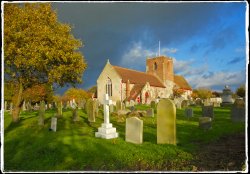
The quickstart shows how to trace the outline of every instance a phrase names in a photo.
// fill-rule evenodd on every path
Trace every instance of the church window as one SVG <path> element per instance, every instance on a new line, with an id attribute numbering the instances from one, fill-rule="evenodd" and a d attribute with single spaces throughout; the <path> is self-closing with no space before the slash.
<path id="1" fill-rule="evenodd" d="M 157 70 L 157 63 L 155 61 L 154 66 L 154 70 Z"/>
<path id="2" fill-rule="evenodd" d="M 110 78 L 107 79 L 106 88 L 106 94 L 108 94 L 108 96 L 112 96 L 112 82 Z"/>

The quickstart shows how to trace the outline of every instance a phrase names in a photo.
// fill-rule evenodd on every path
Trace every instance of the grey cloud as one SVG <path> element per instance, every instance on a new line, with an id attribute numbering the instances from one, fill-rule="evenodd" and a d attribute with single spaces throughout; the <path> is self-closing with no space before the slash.
<path id="1" fill-rule="evenodd" d="M 234 58 L 227 62 L 229 63 L 226 64 L 235 64 L 243 60 L 245 60 L 245 58 L 243 57 L 236 57 Z"/>

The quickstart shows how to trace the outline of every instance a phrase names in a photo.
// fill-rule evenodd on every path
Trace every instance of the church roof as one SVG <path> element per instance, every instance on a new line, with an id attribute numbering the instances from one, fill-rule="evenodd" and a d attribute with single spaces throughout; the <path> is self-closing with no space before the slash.
<path id="1" fill-rule="evenodd" d="M 129 101 L 132 100 L 136 100 L 136 98 L 140 93 L 142 89 L 144 86 L 145 85 L 139 84 L 135 84 L 130 92 L 130 96 L 126 99 Z"/>
<path id="2" fill-rule="evenodd" d="M 121 76 L 123 84 L 124 83 L 126 83 L 128 79 L 129 80 L 131 84 L 140 84 L 145 85 L 147 81 L 148 83 L 149 81 L 150 86 L 160 87 L 165 88 L 164 84 L 155 76 L 147 73 L 133 70 L 117 66 L 113 66 L 117 73 Z"/>
<path id="3" fill-rule="evenodd" d="M 188 90 L 192 90 L 192 89 L 188 83 L 183 76 L 178 75 L 174 75 L 174 83 L 176 83 L 180 88 Z"/>

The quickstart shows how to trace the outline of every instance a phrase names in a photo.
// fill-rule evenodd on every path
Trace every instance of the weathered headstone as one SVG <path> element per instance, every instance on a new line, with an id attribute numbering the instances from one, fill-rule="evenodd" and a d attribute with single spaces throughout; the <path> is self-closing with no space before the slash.
<path id="1" fill-rule="evenodd" d="M 24 100 L 22 107 L 22 110 L 25 111 L 26 111 L 26 104 Z"/>
<path id="2" fill-rule="evenodd" d="M 212 124 L 212 120 L 211 117 L 200 117 L 199 120 L 199 127 L 203 129 L 207 129 L 206 130 L 211 128 Z"/>
<path id="3" fill-rule="evenodd" d="M 226 85 L 224 89 L 223 90 L 222 97 L 222 101 L 223 105 L 228 104 L 232 104 L 233 103 L 232 94 L 233 94 L 230 88 L 228 88 L 230 87 Z"/>
<path id="4" fill-rule="evenodd" d="M 193 117 L 193 109 L 191 108 L 186 108 L 185 111 L 185 116 L 189 118 L 192 117 Z"/>
<path id="5" fill-rule="evenodd" d="M 246 117 L 245 110 L 245 104 L 244 100 L 240 99 L 236 99 L 231 109 L 231 120 L 234 122 L 244 122 L 245 120 L 245 115 Z"/>
<path id="6" fill-rule="evenodd" d="M 137 144 L 139 144 L 143 143 L 143 121 L 136 117 L 131 117 L 126 119 L 126 130 L 125 134 L 126 136 L 125 141 Z"/>
<path id="7" fill-rule="evenodd" d="M 114 105 L 112 103 L 109 107 L 109 109 L 110 113 L 114 112 Z"/>
<path id="8" fill-rule="evenodd" d="M 202 116 L 205 117 L 211 117 L 213 120 L 214 117 L 213 106 L 203 106 L 202 109 Z"/>
<path id="9" fill-rule="evenodd" d="M 113 104 L 112 103 L 112 100 L 109 100 L 109 98 L 108 94 L 104 94 L 104 100 L 103 104 L 104 108 L 104 122 L 101 127 L 98 128 L 98 132 L 95 133 L 96 138 L 97 137 L 100 137 L 106 139 L 116 138 L 118 137 L 118 133 L 116 132 L 116 128 L 113 128 L 112 125 L 109 120 L 109 105 Z"/>
<path id="10" fill-rule="evenodd" d="M 11 101 L 10 106 L 10 113 L 12 113 L 13 109 L 13 103 Z"/>
<path id="11" fill-rule="evenodd" d="M 27 104 L 27 111 L 31 111 L 32 109 L 32 107 L 30 101 L 28 101 Z"/>
<path id="12" fill-rule="evenodd" d="M 188 100 L 182 100 L 181 103 L 181 108 L 185 108 L 188 107 Z"/>
<path id="13" fill-rule="evenodd" d="M 95 113 L 96 109 L 96 105 L 93 100 L 94 99 L 88 99 L 86 103 L 86 107 L 85 107 L 88 117 L 88 121 L 91 122 L 95 122 L 96 111 Z"/>
<path id="14" fill-rule="evenodd" d="M 117 111 L 122 110 L 122 102 L 118 100 L 117 102 L 116 100 L 116 107 Z"/>
<path id="15" fill-rule="evenodd" d="M 74 122 L 79 121 L 78 108 L 77 104 L 76 103 L 72 103 L 72 112 L 73 120 Z"/>
<path id="16" fill-rule="evenodd" d="M 150 108 L 146 110 L 146 113 L 147 117 L 154 117 L 154 109 L 152 108 Z"/>
<path id="17" fill-rule="evenodd" d="M 86 103 L 86 99 L 82 98 L 84 99 L 82 99 L 79 101 L 79 105 L 78 108 L 80 109 L 84 109 L 85 103 Z"/>
<path id="18" fill-rule="evenodd" d="M 46 102 L 42 101 L 41 100 L 39 110 L 38 125 L 42 125 L 43 127 L 44 123 L 45 109 L 45 103 Z"/>
<path id="19" fill-rule="evenodd" d="M 51 130 L 55 132 L 56 132 L 57 128 L 57 117 L 52 117 L 51 120 Z"/>
<path id="20" fill-rule="evenodd" d="M 157 106 L 157 143 L 160 144 L 172 144 L 176 145 L 176 109 L 174 104 L 171 100 L 167 99 L 161 99 Z"/>

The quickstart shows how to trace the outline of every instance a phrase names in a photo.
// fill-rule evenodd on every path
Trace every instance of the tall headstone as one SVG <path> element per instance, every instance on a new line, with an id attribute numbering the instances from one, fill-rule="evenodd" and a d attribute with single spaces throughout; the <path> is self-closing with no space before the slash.
<path id="1" fill-rule="evenodd" d="M 73 120 L 74 122 L 79 121 L 78 108 L 77 104 L 74 102 L 72 104 L 72 112 Z"/>
<path id="2" fill-rule="evenodd" d="M 24 100 L 22 107 L 22 110 L 25 111 L 26 111 L 26 104 Z"/>
<path id="3" fill-rule="evenodd" d="M 231 120 L 234 122 L 244 122 L 245 120 L 245 115 L 246 117 L 245 110 L 245 103 L 243 99 L 236 99 L 231 109 Z"/>
<path id="4" fill-rule="evenodd" d="M 98 132 L 95 133 L 95 136 L 98 137 L 102 138 L 107 139 L 117 138 L 118 137 L 118 133 L 116 132 L 116 128 L 113 128 L 112 125 L 109 120 L 109 105 L 113 104 L 112 103 L 112 100 L 109 100 L 109 98 L 108 94 L 104 94 L 104 100 L 103 104 L 104 110 L 104 122 L 101 127 L 98 128 Z"/>
<path id="5" fill-rule="evenodd" d="M 117 102 L 116 100 L 116 109 L 117 111 L 122 110 L 122 102 L 118 100 Z"/>
<path id="6" fill-rule="evenodd" d="M 137 144 L 139 144 L 143 143 L 143 121 L 136 117 L 131 117 L 126 119 L 126 130 L 125 134 L 126 136 L 125 141 Z"/>
<path id="7" fill-rule="evenodd" d="M 202 116 L 205 117 L 211 117 L 213 120 L 214 117 L 213 106 L 203 106 L 202 109 Z"/>
<path id="8" fill-rule="evenodd" d="M 186 108 L 185 111 L 185 116 L 189 118 L 192 117 L 193 117 L 193 109 L 191 108 Z"/>
<path id="9" fill-rule="evenodd" d="M 51 122 L 51 130 L 55 132 L 56 132 L 57 128 L 57 117 L 52 117 Z"/>
<path id="10" fill-rule="evenodd" d="M 12 113 L 13 109 L 13 103 L 11 101 L 10 106 L 10 113 Z"/>
<path id="11" fill-rule="evenodd" d="M 88 117 L 88 121 L 91 122 L 95 122 L 96 108 L 95 109 L 96 106 L 93 100 L 94 99 L 89 98 L 91 99 L 88 99 L 86 103 L 86 107 L 85 107 Z"/>
<path id="12" fill-rule="evenodd" d="M 176 145 L 176 109 L 174 104 L 171 100 L 167 99 L 161 99 L 157 106 L 157 143 L 160 144 L 172 144 Z"/>
<path id="13" fill-rule="evenodd" d="M 45 102 L 43 101 L 40 102 L 39 112 L 38 125 L 39 125 L 43 126 L 44 124 L 45 110 Z"/>

